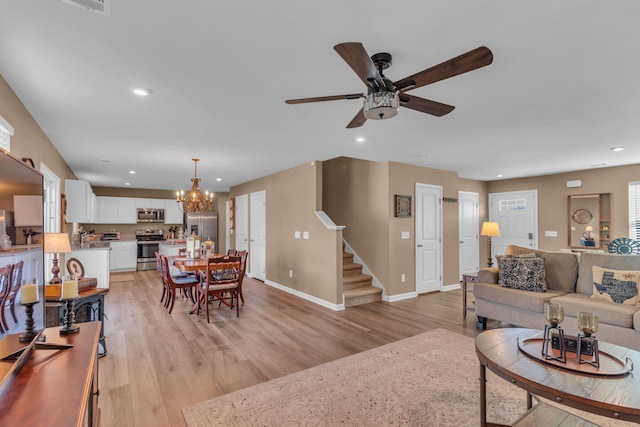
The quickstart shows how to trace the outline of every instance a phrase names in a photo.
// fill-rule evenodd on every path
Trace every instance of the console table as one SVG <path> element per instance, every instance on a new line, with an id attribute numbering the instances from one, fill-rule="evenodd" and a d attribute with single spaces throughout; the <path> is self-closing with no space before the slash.
<path id="1" fill-rule="evenodd" d="M 79 295 L 74 304 L 75 322 L 78 323 L 96 321 L 100 321 L 102 326 L 100 332 L 100 346 L 99 353 L 100 357 L 106 355 L 107 351 L 106 342 L 106 338 L 104 334 L 104 309 L 105 307 L 104 298 L 109 289 L 105 288 L 92 288 L 79 293 Z M 47 298 L 45 306 L 46 314 L 46 327 L 63 326 L 65 314 L 65 304 L 60 302 L 58 298 Z"/>
<path id="2" fill-rule="evenodd" d="M 520 351 L 517 340 L 538 337 L 542 337 L 542 331 L 520 328 L 502 328 L 484 332 L 477 336 L 475 341 L 476 351 L 480 364 L 480 394 L 481 426 L 494 425 L 486 422 L 486 372 L 487 368 L 502 378 L 527 391 L 527 402 L 528 410 L 532 407 L 532 394 L 536 395 L 567 406 L 612 418 L 640 423 L 640 375 L 633 371 L 624 376 L 590 375 L 572 371 L 532 359 Z M 629 357 L 637 370 L 640 365 L 640 352 L 600 341 L 599 349 L 623 359 Z M 547 422 L 546 426 L 552 425 Z"/>
<path id="3" fill-rule="evenodd" d="M 463 318 L 466 319 L 467 313 L 467 291 L 468 293 L 467 284 L 470 283 L 480 283 L 478 278 L 477 274 L 463 274 L 463 278 L 461 282 L 462 287 L 463 301 Z"/>
<path id="4" fill-rule="evenodd" d="M 59 334 L 60 327 L 49 328 L 45 329 L 46 343 L 71 344 L 72 348 L 60 350 L 34 348 L 26 362 L 0 390 L 0 425 L 13 426 L 42 426 L 71 427 L 84 426 L 95 427 L 99 426 L 98 389 L 98 364 L 97 349 L 101 326 L 100 322 L 90 322 L 81 324 L 78 333 L 63 336 Z M 19 333 L 5 337 L 0 345 L 0 349 L 19 346 L 18 339 Z"/>

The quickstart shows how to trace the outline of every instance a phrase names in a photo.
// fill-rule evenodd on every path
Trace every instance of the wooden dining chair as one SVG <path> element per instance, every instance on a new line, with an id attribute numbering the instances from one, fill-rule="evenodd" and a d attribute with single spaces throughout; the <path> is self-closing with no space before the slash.
<path id="1" fill-rule="evenodd" d="M 229 248 L 227 252 L 227 256 L 237 256 L 237 252 L 239 252 L 235 249 L 233 248 Z"/>
<path id="2" fill-rule="evenodd" d="M 2 309 L 2 313 L 0 316 L 0 333 L 7 332 L 9 328 L 6 322 L 4 313 L 6 308 L 5 304 L 11 288 L 11 278 L 14 266 L 10 264 L 0 268 L 0 308 Z"/>
<path id="3" fill-rule="evenodd" d="M 179 291 L 184 291 L 191 301 L 195 304 L 196 300 L 195 299 L 193 290 L 198 286 L 199 280 L 194 276 L 176 278 L 170 274 L 169 262 L 167 257 L 163 255 L 160 255 L 162 264 L 162 273 L 168 285 L 169 292 L 168 296 L 169 300 L 164 305 L 168 308 L 168 312 L 171 313 L 173 308 Z"/>
<path id="4" fill-rule="evenodd" d="M 241 251 L 237 251 L 237 256 L 241 258 L 241 269 L 239 277 L 238 296 L 239 294 L 240 299 L 242 302 L 242 304 L 244 304 L 244 300 L 242 288 L 242 285 L 244 277 L 245 277 L 248 254 L 248 251 L 244 250 L 239 250 Z"/>
<path id="5" fill-rule="evenodd" d="M 217 300 L 224 303 L 229 302 L 229 305 L 233 310 L 235 301 L 236 314 L 239 318 L 238 290 L 241 267 L 241 257 L 227 257 L 209 258 L 207 261 L 207 268 L 198 288 L 199 292 L 198 300 L 205 304 L 206 317 L 208 324 L 210 319 L 209 310 L 209 303 Z"/>
<path id="6" fill-rule="evenodd" d="M 163 271 L 163 265 L 161 255 L 157 250 L 155 253 L 157 264 L 157 269 L 162 281 L 163 287 L 160 301 L 166 308 L 168 299 L 169 292 L 169 286 L 165 279 Z"/>
<path id="7" fill-rule="evenodd" d="M 10 310 L 14 323 L 19 323 L 15 311 L 15 301 L 22 284 L 23 270 L 24 261 L 20 261 L 14 265 L 11 278 L 11 287 L 8 295 L 6 304 L 10 305 L 9 306 Z M 3 309 L 3 319 L 5 314 Z M 5 321 L 6 325 L 6 320 L 2 319 Z"/>

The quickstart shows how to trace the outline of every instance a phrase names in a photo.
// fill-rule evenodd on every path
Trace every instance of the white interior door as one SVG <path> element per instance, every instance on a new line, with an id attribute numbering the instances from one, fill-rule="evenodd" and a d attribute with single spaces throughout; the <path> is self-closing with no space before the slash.
<path id="1" fill-rule="evenodd" d="M 249 251 L 249 258 L 251 277 L 264 281 L 266 273 L 265 257 L 266 237 L 266 194 L 264 190 L 260 192 L 251 193 L 250 198 L 250 228 Z"/>
<path id="2" fill-rule="evenodd" d="M 248 245 L 249 228 L 248 217 L 248 195 L 237 196 L 235 206 L 236 212 L 235 217 L 236 235 L 235 250 L 249 250 Z"/>
<path id="3" fill-rule="evenodd" d="M 479 210 L 478 212 L 479 197 L 478 193 L 466 192 L 459 192 L 459 241 L 460 245 L 459 250 L 459 269 L 460 281 L 463 274 L 475 274 L 479 269 Z"/>
<path id="4" fill-rule="evenodd" d="M 442 255 L 441 227 L 442 205 L 442 187 L 423 184 L 416 184 L 415 200 L 416 198 L 415 213 L 416 255 L 416 293 L 439 291 L 442 286 Z"/>
<path id="5" fill-rule="evenodd" d="M 493 193 L 489 194 L 489 200 L 490 208 L 489 215 L 490 221 L 498 222 L 500 230 L 500 236 L 493 237 L 491 247 L 492 255 L 499 254 L 504 254 L 507 246 L 512 244 L 524 247 L 530 247 L 533 249 L 538 247 L 537 228 L 537 190 L 527 190 L 516 192 Z"/>

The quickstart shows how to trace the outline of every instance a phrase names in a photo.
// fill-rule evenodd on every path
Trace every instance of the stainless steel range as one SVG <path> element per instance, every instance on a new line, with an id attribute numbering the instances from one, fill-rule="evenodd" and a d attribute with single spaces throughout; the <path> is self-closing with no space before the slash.
<path id="1" fill-rule="evenodd" d="M 135 231 L 137 242 L 137 271 L 148 270 L 152 270 L 157 268 L 157 263 L 155 253 L 159 251 L 159 243 L 163 240 L 164 232 L 162 229 L 140 229 Z"/>

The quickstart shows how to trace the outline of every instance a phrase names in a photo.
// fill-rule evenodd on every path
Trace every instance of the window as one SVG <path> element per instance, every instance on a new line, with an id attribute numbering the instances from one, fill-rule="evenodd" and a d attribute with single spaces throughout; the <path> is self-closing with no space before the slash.
<path id="1" fill-rule="evenodd" d="M 10 152 L 10 139 L 14 132 L 14 128 L 0 115 L 0 148 L 4 149 L 5 151 Z"/>
<path id="2" fill-rule="evenodd" d="M 640 240 L 640 182 L 630 182 L 629 185 L 629 238 L 636 240 Z"/>
<path id="3" fill-rule="evenodd" d="M 526 209 L 526 199 L 512 199 L 508 200 L 499 200 L 499 211 L 521 211 Z"/>

